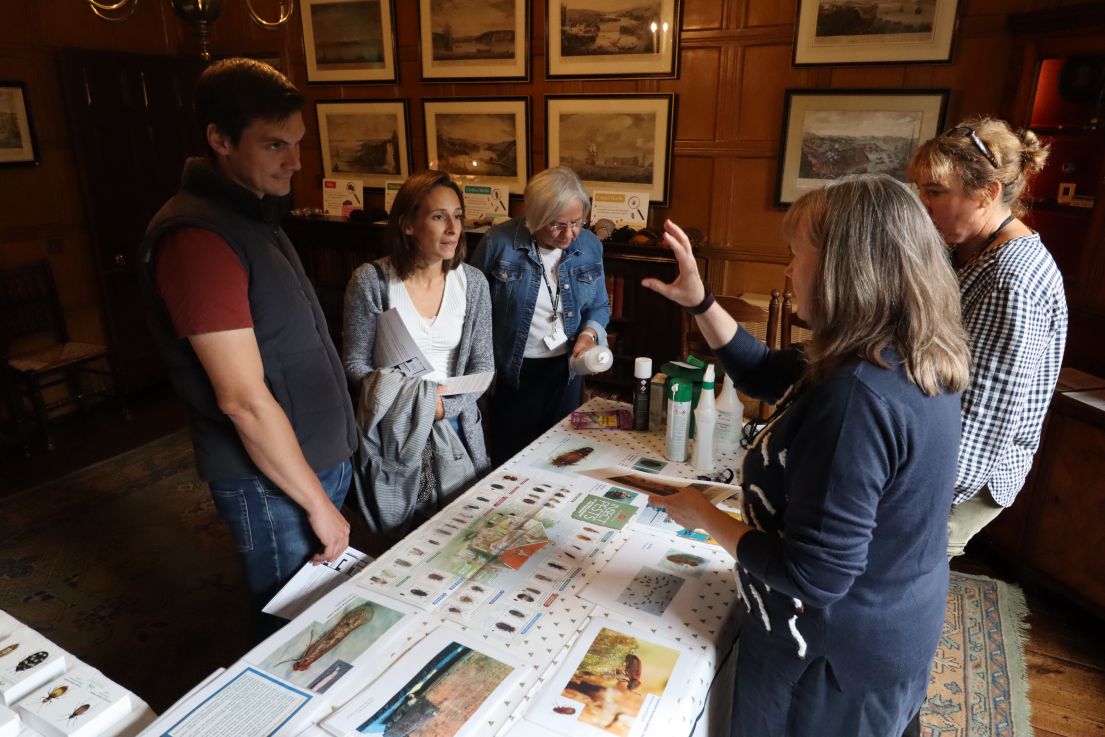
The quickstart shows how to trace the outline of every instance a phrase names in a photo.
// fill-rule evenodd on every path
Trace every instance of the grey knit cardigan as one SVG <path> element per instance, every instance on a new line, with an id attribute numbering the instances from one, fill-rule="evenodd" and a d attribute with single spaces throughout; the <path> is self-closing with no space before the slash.
<path id="1" fill-rule="evenodd" d="M 374 264 L 368 263 L 361 266 L 355 271 L 346 289 L 343 313 L 343 365 L 348 378 L 358 389 L 362 379 L 376 368 L 373 362 L 377 315 L 385 310 L 387 283 L 380 280 Z M 457 357 L 456 376 L 494 370 L 490 300 L 488 283 L 483 273 L 466 263 L 461 263 L 467 280 L 466 297 L 466 312 Z M 477 474 L 482 475 L 490 467 L 477 403 L 479 392 L 442 397 L 446 418 L 458 417 L 464 442 Z M 386 258 L 378 262 L 389 279 L 394 274 Z"/>

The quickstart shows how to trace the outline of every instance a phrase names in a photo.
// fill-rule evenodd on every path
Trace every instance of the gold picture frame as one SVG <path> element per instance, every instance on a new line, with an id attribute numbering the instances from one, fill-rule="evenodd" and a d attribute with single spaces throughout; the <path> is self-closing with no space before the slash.
<path id="1" fill-rule="evenodd" d="M 428 168 L 446 171 L 462 182 L 507 186 L 512 195 L 521 195 L 528 180 L 529 144 L 529 97 L 476 98 L 424 99 L 423 104 Z"/>
<path id="2" fill-rule="evenodd" d="M 428 81 L 477 82 L 489 79 L 520 81 L 529 81 L 530 0 L 419 0 L 419 41 L 422 79 Z"/>
<path id="3" fill-rule="evenodd" d="M 582 96 L 554 95 L 546 96 L 546 158 L 549 167 L 565 165 L 574 169 L 589 190 L 639 191 L 647 195 L 648 200 L 661 206 L 667 204 L 676 97 L 673 93 L 639 95 L 598 95 Z"/>
<path id="4" fill-rule="evenodd" d="M 396 48 L 394 21 L 393 0 L 302 0 L 302 24 L 308 83 L 364 82 L 393 83 L 397 81 Z"/>
<path id="5" fill-rule="evenodd" d="M 917 146 L 943 130 L 948 90 L 808 90 L 792 89 L 786 91 L 775 201 L 777 206 L 788 206 L 805 192 L 822 187 L 839 176 L 860 173 L 886 173 L 904 181 L 906 164 Z"/>
<path id="6" fill-rule="evenodd" d="M 682 0 L 546 0 L 547 9 L 546 44 L 547 73 L 548 79 L 593 78 L 673 78 L 678 76 Z"/>
<path id="7" fill-rule="evenodd" d="M 864 64 L 946 62 L 950 61 L 957 22 L 959 0 L 905 0 L 899 3 L 844 3 L 837 0 L 798 0 L 793 49 L 793 62 L 796 67 L 829 64 Z"/>
<path id="8" fill-rule="evenodd" d="M 24 83 L 4 81 L 0 83 L 0 167 L 35 166 L 39 164 L 37 145 Z"/>
<path id="9" fill-rule="evenodd" d="M 320 101 L 316 103 L 323 171 L 325 178 L 345 178 L 361 180 L 365 188 L 383 188 L 388 180 L 407 179 L 411 172 L 407 108 L 406 101 L 343 101 Z"/>

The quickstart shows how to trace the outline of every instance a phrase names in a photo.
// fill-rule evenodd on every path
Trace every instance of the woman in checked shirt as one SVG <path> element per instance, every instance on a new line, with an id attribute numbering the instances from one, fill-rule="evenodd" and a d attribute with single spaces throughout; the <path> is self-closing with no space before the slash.
<path id="1" fill-rule="evenodd" d="M 1028 178 L 1043 168 L 1049 151 L 1030 130 L 1013 131 L 1004 120 L 972 118 L 921 145 L 912 158 L 908 171 L 931 218 L 951 252 L 960 287 L 963 322 L 972 356 L 970 382 L 962 394 L 962 437 L 949 525 L 949 558 L 962 554 L 968 541 L 1013 502 L 1022 487 L 1039 444 L 1043 420 L 1057 380 L 1066 340 L 1067 308 L 1061 275 L 1039 236 L 1019 219 L 1025 212 L 1023 199 Z"/>

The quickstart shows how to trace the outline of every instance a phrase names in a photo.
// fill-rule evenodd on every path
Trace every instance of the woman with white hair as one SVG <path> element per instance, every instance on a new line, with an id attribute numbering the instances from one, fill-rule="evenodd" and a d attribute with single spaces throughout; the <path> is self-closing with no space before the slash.
<path id="1" fill-rule="evenodd" d="M 606 327 L 610 314 L 604 274 L 602 244 L 586 227 L 590 198 L 576 172 L 564 166 L 544 170 L 529 181 L 524 194 L 525 215 L 493 227 L 481 241 L 471 262 L 488 278 L 491 296 L 494 356 L 497 373 L 496 386 L 489 400 L 490 457 L 495 465 L 500 465 L 581 404 L 582 380 L 570 370 L 569 359 L 598 344 L 606 345 Z"/>

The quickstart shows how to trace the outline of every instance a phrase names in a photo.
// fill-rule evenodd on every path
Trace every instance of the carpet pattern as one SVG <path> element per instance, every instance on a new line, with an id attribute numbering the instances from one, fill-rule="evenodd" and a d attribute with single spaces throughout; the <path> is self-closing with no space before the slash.
<path id="1" fill-rule="evenodd" d="M 248 600 L 240 564 L 225 526 L 217 516 L 207 486 L 196 477 L 188 433 L 182 430 L 143 447 L 39 487 L 0 500 L 0 607 L 144 698 L 159 713 L 214 669 L 232 663 L 248 649 L 247 616 Z M 1021 590 L 993 579 L 952 572 L 944 632 L 935 659 L 927 702 L 922 711 L 922 734 L 929 737 L 1031 737 L 1022 641 L 1026 611 Z"/>
<path id="2" fill-rule="evenodd" d="M 0 500 L 0 607 L 146 700 L 154 710 L 160 712 L 216 667 L 231 663 L 247 650 L 247 601 L 243 575 L 226 526 L 217 517 L 207 486 L 197 478 L 187 431 L 180 431 L 143 447 L 36 488 Z"/>
<path id="3" fill-rule="evenodd" d="M 1027 629 L 1027 610 L 1023 594 L 1019 588 L 987 577 L 952 572 L 943 633 L 935 656 L 927 699 L 921 715 L 923 737 L 1032 737 L 1023 644 Z"/>

